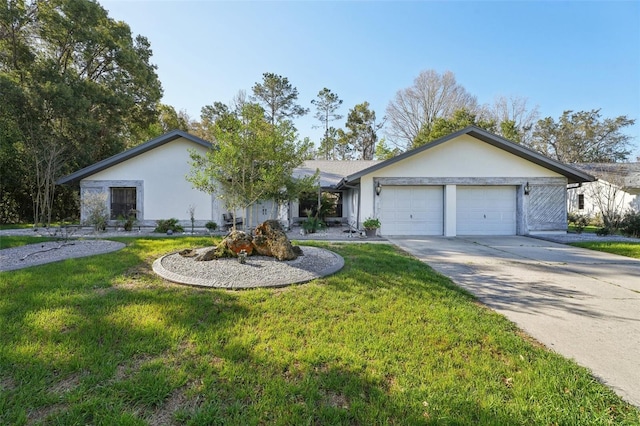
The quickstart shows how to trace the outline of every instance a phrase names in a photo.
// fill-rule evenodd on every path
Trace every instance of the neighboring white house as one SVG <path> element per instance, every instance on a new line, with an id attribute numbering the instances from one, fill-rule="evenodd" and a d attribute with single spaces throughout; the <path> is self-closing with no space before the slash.
<path id="1" fill-rule="evenodd" d="M 294 172 L 296 176 L 309 175 L 320 169 L 320 190 L 334 194 L 340 207 L 335 218 L 357 227 L 368 217 L 378 217 L 382 222 L 381 235 L 523 235 L 544 232 L 566 232 L 567 186 L 596 180 L 587 173 L 553 160 L 474 126 L 470 127 L 385 161 L 310 161 Z M 112 218 L 124 208 L 133 208 L 139 212 L 138 220 L 145 225 L 154 225 L 156 220 L 174 217 L 188 224 L 188 206 L 196 206 L 196 225 L 201 226 L 210 219 L 222 224 L 222 216 L 227 210 L 215 196 L 192 189 L 185 177 L 189 171 L 189 148 L 203 153 L 211 147 L 210 143 L 181 131 L 173 131 L 108 159 L 104 160 L 61 179 L 60 184 L 80 182 L 81 200 L 89 191 L 106 193 Z M 275 217 L 289 225 L 303 218 L 297 201 L 286 206 L 275 206 L 268 199 L 253 207 L 251 227 L 265 219 Z"/>
<path id="2" fill-rule="evenodd" d="M 640 211 L 640 161 L 631 163 L 581 163 L 573 166 L 596 177 L 597 181 L 584 183 L 569 188 L 567 199 L 569 212 L 583 214 L 594 218 L 603 211 L 622 213 L 629 210 Z"/>

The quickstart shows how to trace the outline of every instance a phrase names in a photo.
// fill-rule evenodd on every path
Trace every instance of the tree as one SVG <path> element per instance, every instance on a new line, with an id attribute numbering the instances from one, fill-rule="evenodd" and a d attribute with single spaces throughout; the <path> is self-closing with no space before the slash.
<path id="1" fill-rule="evenodd" d="M 234 126 L 214 126 L 216 146 L 203 156 L 192 151 L 191 172 L 187 178 L 195 188 L 218 196 L 234 214 L 237 209 L 246 209 L 257 201 L 272 199 L 280 201 L 286 198 L 298 196 L 294 192 L 300 189 L 300 183 L 292 178 L 294 169 L 301 166 L 306 158 L 311 145 L 308 141 L 298 143 L 293 125 L 286 121 L 273 125 L 265 119 L 263 108 L 256 104 L 246 104 L 242 108 Z"/>
<path id="2" fill-rule="evenodd" d="M 350 156 L 355 159 L 369 160 L 373 159 L 376 147 L 377 137 L 377 132 L 383 127 L 385 118 L 381 123 L 376 123 L 376 118 L 375 111 L 369 109 L 369 103 L 365 101 L 364 103 L 358 104 L 352 109 L 349 112 L 345 126 L 348 131 L 339 130 L 341 144 L 349 148 L 348 151 L 352 153 Z"/>
<path id="3" fill-rule="evenodd" d="M 24 165 L 21 182 L 0 183 L 2 191 L 12 194 L 27 193 L 33 202 L 33 218 L 35 222 L 50 222 L 56 197 L 55 181 L 61 175 L 83 167 L 121 151 L 125 147 L 139 142 L 138 137 L 146 132 L 157 117 L 156 105 L 163 93 L 154 66 L 149 63 L 151 52 L 148 41 L 140 35 L 133 39 L 128 25 L 109 18 L 106 11 L 97 3 L 86 0 L 19 1 L 13 0 L 0 4 L 0 76 L 13 104 L 2 110 L 2 121 L 13 123 L 10 140 L 3 142 L 3 148 L 12 145 L 8 152 L 17 153 L 24 161 L 14 163 Z"/>
<path id="4" fill-rule="evenodd" d="M 527 99 L 522 97 L 514 96 L 508 97 L 500 96 L 495 99 L 492 107 L 488 108 L 487 115 L 489 119 L 494 121 L 497 125 L 496 132 L 505 138 L 514 142 L 529 146 L 533 129 L 536 121 L 539 115 L 537 105 L 530 110 L 527 106 Z"/>
<path id="5" fill-rule="evenodd" d="M 440 74 L 433 70 L 424 70 L 415 78 L 413 86 L 397 92 L 394 99 L 387 105 L 386 114 L 389 121 L 388 135 L 396 144 L 408 149 L 414 146 L 414 142 L 420 133 L 429 133 L 434 122 L 438 118 L 450 118 L 456 110 L 464 109 L 475 113 L 478 107 L 476 97 L 471 95 L 460 85 L 456 82 L 455 75 L 450 71 Z"/>
<path id="6" fill-rule="evenodd" d="M 473 113 L 465 109 L 461 109 L 454 112 L 450 118 L 437 118 L 433 123 L 431 128 L 424 128 L 415 139 L 414 143 L 414 147 L 420 146 L 432 141 L 448 135 L 471 125 L 479 127 L 491 132 L 495 132 L 495 122 L 484 120 L 478 117 Z"/>
<path id="7" fill-rule="evenodd" d="M 316 108 L 315 118 L 320 121 L 324 130 L 323 138 L 320 144 L 320 150 L 321 156 L 325 159 L 331 159 L 335 158 L 335 147 L 337 136 L 337 130 L 330 126 L 330 122 L 341 119 L 343 116 L 336 112 L 343 102 L 336 93 L 332 93 L 328 88 L 323 88 L 318 94 L 316 99 L 310 101 Z"/>
<path id="8" fill-rule="evenodd" d="M 273 73 L 263 73 L 263 82 L 254 84 L 252 99 L 264 108 L 266 119 L 273 125 L 282 120 L 289 119 L 305 115 L 309 111 L 296 103 L 298 96 L 298 90 L 290 84 L 287 78 Z"/>
<path id="9" fill-rule="evenodd" d="M 557 123 L 553 118 L 549 117 L 538 121 L 534 130 L 531 145 L 535 149 L 545 155 L 562 162 L 569 163 L 602 163 L 624 161 L 629 157 L 631 137 L 622 133 L 622 129 L 635 123 L 635 120 L 622 116 L 614 118 L 602 118 L 599 110 L 574 112 L 565 110 Z"/>
<path id="10" fill-rule="evenodd" d="M 593 172 L 598 176 L 598 180 L 587 184 L 584 191 L 587 196 L 591 201 L 596 211 L 601 217 L 604 228 L 612 233 L 618 230 L 625 211 L 625 193 L 624 189 L 625 181 L 624 177 L 625 172 L 619 165 L 603 164 L 594 168 Z"/>
<path id="11" fill-rule="evenodd" d="M 176 112 L 173 106 L 159 103 L 157 106 L 157 110 L 158 116 L 156 121 L 149 125 L 146 131 L 141 130 L 137 132 L 138 136 L 141 140 L 146 140 L 154 138 L 173 130 L 181 130 L 187 132 L 192 131 L 192 122 L 187 112 L 183 110 Z"/>
<path id="12" fill-rule="evenodd" d="M 397 147 L 390 148 L 387 144 L 384 138 L 377 143 L 375 153 L 375 160 L 386 160 L 395 157 L 403 152 Z"/>

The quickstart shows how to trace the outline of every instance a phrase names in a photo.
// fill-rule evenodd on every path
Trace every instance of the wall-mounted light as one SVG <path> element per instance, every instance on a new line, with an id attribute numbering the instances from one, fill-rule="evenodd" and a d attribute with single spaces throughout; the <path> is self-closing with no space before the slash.
<path id="1" fill-rule="evenodd" d="M 529 195 L 530 193 L 531 188 L 530 187 L 529 182 L 526 182 L 525 186 L 524 187 L 524 193 L 525 195 Z"/>
<path id="2" fill-rule="evenodd" d="M 379 196 L 381 192 L 382 188 L 381 184 L 379 183 L 381 182 L 377 182 L 377 184 L 375 188 L 376 195 Z"/>

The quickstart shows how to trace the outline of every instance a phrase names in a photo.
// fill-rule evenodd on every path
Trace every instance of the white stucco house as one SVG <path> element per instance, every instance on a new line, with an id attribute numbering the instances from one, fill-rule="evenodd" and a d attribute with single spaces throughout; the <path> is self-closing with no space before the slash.
<path id="1" fill-rule="evenodd" d="M 623 213 L 630 210 L 640 212 L 640 162 L 631 162 L 629 163 L 587 163 L 575 164 L 574 167 L 596 177 L 598 181 L 585 183 L 568 188 L 568 212 L 582 214 L 593 218 L 600 214 L 603 209 L 612 212 Z"/>
<path id="2" fill-rule="evenodd" d="M 474 126 L 470 127 L 385 161 L 309 161 L 295 172 L 299 177 L 320 170 L 320 185 L 323 191 L 334 194 L 340 207 L 336 209 L 336 219 L 358 228 L 367 217 L 380 218 L 382 235 L 523 235 L 548 232 L 567 232 L 567 186 L 591 182 L 596 179 L 588 173 L 558 162 Z M 227 210 L 215 196 L 192 189 L 185 177 L 189 171 L 189 148 L 202 153 L 211 148 L 210 143 L 182 131 L 173 131 L 60 179 L 59 184 L 80 183 L 81 195 L 93 192 L 107 193 L 112 218 L 124 208 L 133 208 L 138 211 L 138 219 L 143 225 L 154 226 L 156 220 L 174 217 L 188 224 L 188 205 L 196 205 L 196 221 L 199 226 L 210 220 L 220 223 Z M 268 199 L 255 205 L 251 226 L 263 220 L 276 217 L 288 226 L 303 218 L 299 203 L 295 202 L 285 206 L 275 206 Z"/>

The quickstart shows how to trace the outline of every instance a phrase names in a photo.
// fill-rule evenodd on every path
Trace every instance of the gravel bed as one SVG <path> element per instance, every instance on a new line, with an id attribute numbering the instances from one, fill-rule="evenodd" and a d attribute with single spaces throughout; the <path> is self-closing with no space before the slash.
<path id="1" fill-rule="evenodd" d="M 549 234 L 533 235 L 532 237 L 549 241 L 565 244 L 576 242 L 588 242 L 592 241 L 605 242 L 640 242 L 640 238 L 632 238 L 619 235 L 598 236 L 596 233 L 583 233 L 579 234 L 575 233 L 568 233 L 566 234 Z"/>
<path id="2" fill-rule="evenodd" d="M 305 282 L 337 272 L 344 266 L 344 258 L 328 250 L 307 246 L 302 247 L 304 255 L 290 261 L 279 261 L 271 257 L 261 256 L 248 256 L 245 263 L 241 264 L 236 258 L 227 258 L 209 261 L 196 261 L 192 258 L 183 257 L 177 253 L 173 253 L 156 260 L 153 265 L 153 270 L 162 277 L 170 281 L 190 285 L 231 289 L 266 287 L 278 287 Z M 199 254 L 208 248 L 203 248 L 197 250 Z"/>
<path id="3" fill-rule="evenodd" d="M 118 242 L 103 240 L 72 240 L 65 242 L 46 242 L 21 246 L 0 250 L 0 271 L 7 271 L 64 260 L 70 258 L 77 258 L 107 253 L 119 250 L 125 247 L 125 244 Z"/>

